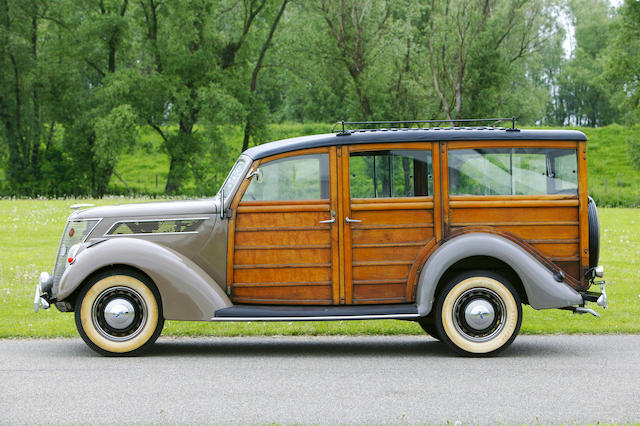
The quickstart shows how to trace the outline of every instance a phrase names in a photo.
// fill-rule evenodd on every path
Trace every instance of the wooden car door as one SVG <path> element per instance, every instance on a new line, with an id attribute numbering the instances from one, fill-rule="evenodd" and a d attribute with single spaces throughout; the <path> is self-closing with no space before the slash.
<path id="1" fill-rule="evenodd" d="M 431 142 L 358 145 L 343 146 L 338 160 L 341 171 L 341 198 L 339 218 L 343 227 L 342 233 L 344 241 L 344 284 L 341 290 L 341 300 L 347 304 L 370 304 L 401 303 L 413 301 L 419 269 L 440 235 L 440 208 L 434 209 L 434 205 L 439 205 L 439 162 L 437 149 L 434 157 Z"/>
<path id="2" fill-rule="evenodd" d="M 227 283 L 233 303 L 260 304 L 303 304 L 318 305 L 337 304 L 339 300 L 340 274 L 339 255 L 339 233 L 336 219 L 338 207 L 336 163 L 336 147 L 327 147 L 282 154 L 256 161 L 252 166 L 255 173 L 250 172 L 234 198 L 229 228 Z"/>

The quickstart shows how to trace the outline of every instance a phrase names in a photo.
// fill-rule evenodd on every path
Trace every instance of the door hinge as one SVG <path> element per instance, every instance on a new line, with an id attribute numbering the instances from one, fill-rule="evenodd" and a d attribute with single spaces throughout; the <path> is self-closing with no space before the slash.
<path id="1" fill-rule="evenodd" d="M 228 296 L 231 296 L 231 287 L 229 284 L 226 289 L 226 292 Z"/>

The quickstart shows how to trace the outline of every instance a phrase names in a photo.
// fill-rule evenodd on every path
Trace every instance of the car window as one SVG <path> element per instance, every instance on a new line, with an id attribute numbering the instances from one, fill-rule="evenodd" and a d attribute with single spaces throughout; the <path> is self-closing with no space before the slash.
<path id="1" fill-rule="evenodd" d="M 450 195 L 528 195 L 551 194 L 577 194 L 577 156 L 575 150 L 565 149 L 525 148 L 506 148 L 502 149 L 474 149 L 450 150 L 448 154 L 449 178 Z"/>
<path id="2" fill-rule="evenodd" d="M 350 155 L 349 169 L 351 198 L 359 198 L 406 197 L 432 195 L 432 162 L 431 151 L 423 150 L 388 150 L 386 151 L 355 152 Z"/>
<path id="3" fill-rule="evenodd" d="M 259 165 L 259 173 L 253 177 L 242 199 L 244 201 L 258 200 L 263 201 L 288 200 L 306 200 L 329 199 L 329 163 L 328 154 L 311 154 L 284 158 Z"/>

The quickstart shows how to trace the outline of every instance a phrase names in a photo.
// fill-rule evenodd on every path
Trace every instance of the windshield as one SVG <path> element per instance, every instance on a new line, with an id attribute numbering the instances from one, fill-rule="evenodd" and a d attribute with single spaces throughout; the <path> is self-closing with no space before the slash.
<path id="1" fill-rule="evenodd" d="M 249 157 L 241 155 L 231 170 L 224 183 L 221 188 L 224 192 L 226 199 L 236 186 L 237 183 L 241 180 L 245 173 L 246 168 L 251 161 Z M 220 190 L 217 195 L 220 196 Z"/>

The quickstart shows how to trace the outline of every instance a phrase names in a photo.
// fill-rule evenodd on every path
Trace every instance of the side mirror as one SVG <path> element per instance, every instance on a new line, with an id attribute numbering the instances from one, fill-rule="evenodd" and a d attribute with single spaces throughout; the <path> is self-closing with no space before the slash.
<path id="1" fill-rule="evenodd" d="M 246 177 L 247 180 L 249 180 L 254 177 L 255 177 L 257 182 L 261 182 L 262 180 L 262 174 L 259 168 L 255 168 L 250 171 Z"/>

